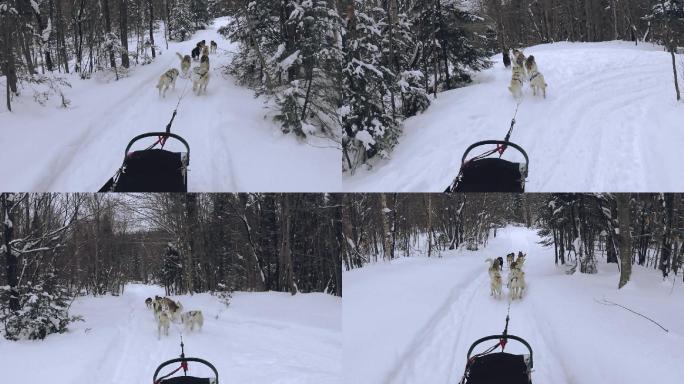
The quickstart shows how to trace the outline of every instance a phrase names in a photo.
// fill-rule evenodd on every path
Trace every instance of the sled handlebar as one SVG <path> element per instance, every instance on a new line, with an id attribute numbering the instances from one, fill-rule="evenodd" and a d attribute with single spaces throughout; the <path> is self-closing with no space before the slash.
<path id="1" fill-rule="evenodd" d="M 529 352 L 529 363 L 530 361 L 529 367 L 532 368 L 533 366 L 533 352 L 531 347 L 529 343 L 520 337 L 512 335 L 493 335 L 485 337 L 479 339 L 472 344 L 468 351 L 467 358 L 470 359 L 473 351 L 477 345 L 490 340 L 499 340 L 503 339 L 508 340 L 514 340 L 519 342 L 527 348 Z"/>
<path id="2" fill-rule="evenodd" d="M 514 148 L 518 151 L 524 156 L 525 160 L 526 170 L 529 165 L 529 159 L 528 155 L 524 149 L 518 145 L 509 141 L 499 140 L 486 140 L 484 141 L 476 142 L 468 147 L 465 152 L 462 158 L 462 164 L 465 164 L 468 154 L 474 149 L 481 146 L 488 145 L 500 145 L 509 146 Z"/>
<path id="3" fill-rule="evenodd" d="M 216 379 L 215 384 L 219 384 L 219 377 L 217 369 L 212 364 L 207 361 L 202 359 L 189 357 L 190 358 L 177 358 L 170 360 L 163 363 L 156 369 L 153 378 L 153 383 L 156 383 L 159 373 L 163 368 L 167 366 L 175 363 L 179 363 L 196 362 L 204 365 L 208 367 L 212 370 L 214 374 Z"/>
<path id="4" fill-rule="evenodd" d="M 129 152 L 131 148 L 136 142 L 149 137 L 166 137 L 166 138 L 170 137 L 182 143 L 185 147 L 187 151 L 187 156 L 189 160 L 190 150 L 189 145 L 185 139 L 178 135 L 172 133 L 160 132 L 150 132 L 148 133 L 142 134 L 135 137 L 130 141 L 125 151 L 124 156 L 128 156 Z"/>

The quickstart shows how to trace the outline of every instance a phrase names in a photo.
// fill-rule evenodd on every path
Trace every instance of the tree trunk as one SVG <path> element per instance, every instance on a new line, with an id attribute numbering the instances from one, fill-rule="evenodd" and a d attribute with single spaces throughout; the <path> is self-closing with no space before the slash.
<path id="1" fill-rule="evenodd" d="M 110 13 L 109 0 L 102 0 L 103 7 L 103 11 L 105 20 L 105 32 L 109 34 L 111 33 L 111 18 Z M 114 53 L 110 46 L 108 48 L 109 54 L 110 66 L 112 69 L 116 69 L 116 62 Z"/>
<path id="2" fill-rule="evenodd" d="M 432 216 L 432 195 L 427 193 L 426 198 L 426 210 L 427 220 L 428 242 L 428 257 L 431 257 L 432 252 L 433 234 L 433 229 L 432 224 L 433 220 Z"/>
<path id="3" fill-rule="evenodd" d="M 154 38 L 154 9 L 153 0 L 148 0 L 149 6 L 149 32 L 150 44 L 152 56 L 154 58 L 156 58 L 156 54 Z"/>
<path id="4" fill-rule="evenodd" d="M 663 215 L 664 227 L 661 245 L 661 257 L 659 265 L 659 269 L 660 269 L 664 278 L 668 277 L 671 266 L 672 242 L 672 231 L 674 215 L 673 202 L 674 204 L 674 196 L 671 192 L 664 194 L 664 217 Z"/>
<path id="5" fill-rule="evenodd" d="M 391 252 L 391 237 L 390 228 L 389 221 L 390 223 L 389 215 L 391 211 L 388 209 L 386 201 L 386 195 L 382 193 L 378 195 L 379 203 L 379 218 L 381 223 L 382 233 L 382 239 L 384 258 L 392 260 L 394 256 Z"/>
<path id="6" fill-rule="evenodd" d="M 12 208 L 13 202 L 10 194 L 3 194 L 0 196 L 2 200 L 1 203 L 3 222 L 3 242 L 6 264 L 6 271 L 7 281 L 9 288 L 9 309 L 12 311 L 16 311 L 20 309 L 19 295 L 18 290 L 17 266 L 18 262 L 17 257 L 11 250 L 10 244 L 13 239 L 13 224 L 11 208 Z"/>
<path id="7" fill-rule="evenodd" d="M 281 214 L 281 230 L 280 237 L 281 241 L 280 248 L 280 263 L 279 274 L 280 286 L 287 289 L 292 295 L 295 295 L 297 291 L 293 277 L 293 266 L 290 242 L 291 232 L 290 194 L 286 193 L 282 195 Z"/>
<path id="8" fill-rule="evenodd" d="M 632 258 L 630 227 L 630 198 L 629 194 L 621 193 L 616 195 L 618 215 L 619 225 L 619 244 L 620 267 L 620 275 L 619 288 L 621 288 L 629 282 L 631 274 Z"/>
<path id="9" fill-rule="evenodd" d="M 122 59 L 122 66 L 125 68 L 129 68 L 130 64 L 128 53 L 128 13 L 127 4 L 128 0 L 120 0 L 120 36 L 122 47 L 121 57 Z"/>
<path id="10" fill-rule="evenodd" d="M 681 96 L 678 81 L 677 66 L 676 68 L 675 50 L 673 49 L 670 50 L 671 55 L 673 70 L 674 80 L 674 84 L 676 92 L 676 97 L 679 102 L 681 100 Z"/>

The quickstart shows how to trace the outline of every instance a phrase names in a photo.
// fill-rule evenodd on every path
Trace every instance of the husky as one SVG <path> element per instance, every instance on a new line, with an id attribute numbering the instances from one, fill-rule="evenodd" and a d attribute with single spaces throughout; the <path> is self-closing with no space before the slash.
<path id="1" fill-rule="evenodd" d="M 175 90 L 176 81 L 179 75 L 179 71 L 174 68 L 165 72 L 160 78 L 158 85 L 155 87 L 159 89 L 159 96 L 163 98 L 165 97 L 167 91 L 171 86 Z"/>
<path id="2" fill-rule="evenodd" d="M 201 311 L 197 310 L 192 310 L 181 314 L 181 321 L 187 330 L 193 331 L 196 325 L 201 332 L 203 324 L 204 319 Z"/>
<path id="3" fill-rule="evenodd" d="M 202 57 L 200 65 L 197 67 L 193 68 L 193 91 L 199 96 L 203 91 L 205 94 L 208 85 L 210 76 L 209 72 L 210 68 L 209 58 L 207 54 Z"/>
<path id="4" fill-rule="evenodd" d="M 532 89 L 534 97 L 539 90 L 542 94 L 545 99 L 546 97 L 546 89 L 548 85 L 545 81 L 543 74 L 539 72 L 534 56 L 530 55 L 525 62 L 525 66 L 529 75 L 530 86 Z"/>
<path id="5" fill-rule="evenodd" d="M 200 58 L 201 48 L 198 46 L 191 51 L 191 56 L 192 60 L 197 60 Z"/>
<path id="6" fill-rule="evenodd" d="M 523 254 L 520 250 L 515 261 L 517 267 L 521 269 L 523 267 L 525 260 L 526 254 Z"/>
<path id="7" fill-rule="evenodd" d="M 514 262 L 515 254 L 513 253 L 509 253 L 511 254 L 507 254 L 506 259 L 508 268 L 510 269 L 511 268 L 511 264 Z"/>
<path id="8" fill-rule="evenodd" d="M 193 60 L 199 60 L 203 49 L 206 45 L 206 41 L 202 40 L 196 44 L 196 47 L 192 50 L 191 54 Z"/>
<path id="9" fill-rule="evenodd" d="M 508 286 L 511 298 L 512 299 L 521 299 L 525 289 L 526 289 L 525 276 L 524 272 L 520 268 L 515 261 L 511 266 L 508 277 Z"/>
<path id="10" fill-rule="evenodd" d="M 490 296 L 500 297 L 501 293 L 502 280 L 501 273 L 501 266 L 500 262 L 498 258 L 494 259 L 489 258 L 485 261 L 490 263 L 490 268 L 489 266 L 488 271 L 490 278 Z"/>
<path id="11" fill-rule="evenodd" d="M 161 311 L 156 315 L 157 323 L 158 335 L 158 339 L 162 338 L 160 337 L 163 331 L 164 335 L 168 336 L 171 319 L 167 312 L 163 311 Z"/>
<path id="12" fill-rule="evenodd" d="M 145 304 L 148 309 L 151 309 L 152 308 L 152 304 L 153 300 L 149 297 L 145 300 Z"/>
<path id="13" fill-rule="evenodd" d="M 212 40 L 210 43 L 210 53 L 215 54 L 217 52 L 218 46 L 216 42 Z"/>
<path id="14" fill-rule="evenodd" d="M 520 67 L 522 71 L 523 77 L 525 77 L 525 64 L 526 58 L 524 54 L 521 50 L 515 49 L 513 49 L 513 63 L 512 61 L 513 68 L 515 71 L 515 67 Z"/>
<path id="15" fill-rule="evenodd" d="M 161 305 L 161 309 L 168 314 L 172 321 L 178 319 L 183 309 L 181 302 L 176 302 L 168 297 L 164 297 L 164 298 L 160 300 Z"/>
<path id="16" fill-rule="evenodd" d="M 510 53 L 508 49 L 505 49 L 503 52 L 503 61 L 505 68 L 510 68 L 511 64 L 511 60 Z"/>
<path id="17" fill-rule="evenodd" d="M 209 56 L 210 52 L 210 49 L 207 45 L 203 46 L 201 52 L 202 56 Z"/>
<path id="18" fill-rule="evenodd" d="M 192 59 L 190 55 L 187 55 L 183 56 L 179 53 L 176 55 L 180 58 L 181 62 L 181 74 L 182 72 L 184 78 L 186 78 L 189 76 L 189 72 L 191 68 Z"/>

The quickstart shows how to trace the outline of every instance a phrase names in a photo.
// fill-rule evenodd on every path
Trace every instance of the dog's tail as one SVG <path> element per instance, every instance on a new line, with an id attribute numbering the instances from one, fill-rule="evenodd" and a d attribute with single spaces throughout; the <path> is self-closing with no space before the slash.
<path id="1" fill-rule="evenodd" d="M 177 52 L 176 53 L 177 55 L 181 61 L 184 60 L 184 56 Z"/>

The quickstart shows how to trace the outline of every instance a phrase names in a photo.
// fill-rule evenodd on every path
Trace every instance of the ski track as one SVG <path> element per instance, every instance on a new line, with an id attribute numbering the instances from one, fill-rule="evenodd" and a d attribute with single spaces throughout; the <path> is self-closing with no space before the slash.
<path id="1" fill-rule="evenodd" d="M 662 165 L 684 161 L 676 146 L 682 131 L 676 129 L 675 108 L 679 107 L 672 98 L 671 69 L 667 72 L 669 55 L 648 44 L 637 48 L 626 43 L 610 42 L 585 44 L 558 43 L 531 47 L 525 53 L 534 55 L 549 85 L 546 99 L 532 96 L 528 81 L 524 85 L 524 96 L 520 105 L 512 140 L 526 149 L 530 158 L 530 174 L 526 188 L 528 192 L 559 191 L 648 191 L 677 190 L 678 184 Z M 463 152 L 468 145 L 481 140 L 503 138 L 517 105 L 507 90 L 511 72 L 502 66 L 499 54 L 494 60 L 494 68 L 476 74 L 473 85 L 439 94 L 427 111 L 406 121 L 403 136 L 388 160 L 380 160 L 368 169 L 358 169 L 355 175 L 344 175 L 343 188 L 351 192 L 376 192 L 389 190 L 405 192 L 441 192 L 451 183 L 458 172 Z M 515 151 L 511 150 L 505 156 L 512 160 L 522 159 Z"/>
<path id="2" fill-rule="evenodd" d="M 501 298 L 496 300 L 489 295 L 489 279 L 486 271 L 477 273 L 480 268 L 474 269 L 473 277 L 469 282 L 455 286 L 448 300 L 435 314 L 422 331 L 418 333 L 401 358 L 396 361 L 395 365 L 383 382 L 387 384 L 433 383 L 438 384 L 451 384 L 459 381 L 465 369 L 466 357 L 469 347 L 477 338 L 501 333 L 505 325 L 506 310 L 509 302 L 505 286 Z M 535 358 L 543 355 L 543 359 L 536 358 L 533 373 L 534 381 L 549 384 L 570 384 L 574 383 L 568 377 L 566 368 L 551 347 L 554 343 L 550 333 L 545 331 L 549 325 L 543 318 L 538 322 L 541 312 L 534 309 L 534 306 L 526 292 L 522 300 L 511 301 L 509 334 L 520 336 L 533 345 Z M 512 241 L 509 249 L 530 249 L 536 245 L 528 241 Z M 517 348 L 517 342 L 511 341 L 506 348 L 509 353 L 524 353 L 524 349 Z M 534 274 L 528 274 L 530 280 L 534 280 Z M 507 270 L 503 272 L 505 285 Z M 482 297 L 488 298 L 483 302 Z"/>

